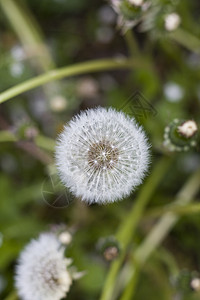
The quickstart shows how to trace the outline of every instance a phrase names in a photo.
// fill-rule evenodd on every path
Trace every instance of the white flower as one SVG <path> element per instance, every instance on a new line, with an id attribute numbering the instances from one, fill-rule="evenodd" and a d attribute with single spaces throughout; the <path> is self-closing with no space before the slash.
<path id="1" fill-rule="evenodd" d="M 113 202 L 129 195 L 132 190 L 141 183 L 149 164 L 149 146 L 142 128 L 138 126 L 133 118 L 130 118 L 123 113 L 115 111 L 114 109 L 97 108 L 85 111 L 71 120 L 65 127 L 58 140 L 56 148 L 56 159 L 57 165 L 62 182 L 69 188 L 74 195 L 89 203 L 95 202 L 100 204 L 108 202 Z"/>
<path id="2" fill-rule="evenodd" d="M 190 284 L 193 290 L 196 291 L 200 291 L 200 278 L 193 278 Z"/>
<path id="3" fill-rule="evenodd" d="M 64 249 L 54 234 L 46 233 L 39 236 L 38 240 L 33 240 L 29 243 L 21 254 L 19 260 L 16 270 L 16 287 L 20 296 L 22 300 L 59 300 L 64 297 L 69 290 L 72 280 L 70 275 L 66 267 L 72 262 L 64 257 Z"/>
<path id="4" fill-rule="evenodd" d="M 173 30 L 177 29 L 181 22 L 181 20 L 180 16 L 176 13 L 170 13 L 172 14 L 168 14 L 165 18 L 165 29 L 169 31 L 173 31 Z"/>
<path id="5" fill-rule="evenodd" d="M 61 232 L 59 236 L 58 235 L 59 241 L 64 245 L 66 245 L 70 244 L 72 240 L 72 236 L 71 235 L 68 231 L 63 231 L 65 232 Z"/>
<path id="6" fill-rule="evenodd" d="M 141 6 L 143 4 L 143 0 L 128 0 L 129 3 L 134 5 L 137 6 Z"/>
<path id="7" fill-rule="evenodd" d="M 178 132 L 187 138 L 190 138 L 191 137 L 197 132 L 198 128 L 196 122 L 192 120 L 187 120 L 189 121 L 186 121 L 178 127 Z"/>

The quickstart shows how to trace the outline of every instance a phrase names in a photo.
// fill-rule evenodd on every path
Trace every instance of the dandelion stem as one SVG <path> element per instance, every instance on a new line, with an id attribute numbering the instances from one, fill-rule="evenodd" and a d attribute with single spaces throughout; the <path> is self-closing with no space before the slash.
<path id="1" fill-rule="evenodd" d="M 151 197 L 156 189 L 162 178 L 169 166 L 172 159 L 168 157 L 163 157 L 156 165 L 150 176 L 147 178 L 146 182 L 141 189 L 137 199 L 134 204 L 132 209 L 121 225 L 116 235 L 117 240 L 120 242 L 122 248 L 120 257 L 115 261 L 112 264 L 108 274 L 106 280 L 100 300 L 109 300 L 113 299 L 112 297 L 114 290 L 116 282 L 116 278 L 119 270 L 123 262 L 125 255 L 127 246 L 128 246 L 133 236 L 141 217 L 146 206 Z"/>
<path id="2" fill-rule="evenodd" d="M 147 260 L 152 253 L 162 242 L 172 228 L 178 220 L 178 216 L 174 213 L 168 211 L 158 222 L 153 228 L 140 246 L 138 247 L 134 253 L 134 259 L 137 265 L 140 269 Z M 193 174 L 179 192 L 174 203 L 177 205 L 181 206 L 191 201 L 199 189 L 200 175 L 200 169 Z M 125 290 L 122 296 L 121 300 L 132 300 L 134 296 L 135 288 L 136 284 L 132 289 L 130 294 L 130 286 L 131 282 L 136 283 L 139 274 L 133 270 L 131 275 L 129 275 L 129 280 L 127 286 L 127 291 Z M 127 295 L 125 299 L 125 295 Z"/>
<path id="3" fill-rule="evenodd" d="M 16 291 L 14 291 L 10 293 L 4 300 L 18 300 L 18 297 Z"/>
<path id="4" fill-rule="evenodd" d="M 41 148 L 50 152 L 53 152 L 55 147 L 55 141 L 52 139 L 48 137 L 44 136 L 40 134 L 34 138 L 35 145 L 36 145 Z M 20 141 L 15 134 L 8 130 L 2 130 L 4 131 L 0 131 L 0 142 L 20 142 Z M 26 141 L 25 139 L 24 141 Z"/>
<path id="5" fill-rule="evenodd" d="M 129 48 L 129 55 L 133 58 L 135 58 L 135 56 L 139 56 L 139 50 L 137 42 L 135 38 L 134 33 L 130 28 L 129 30 L 127 30 L 124 36 L 125 40 L 127 44 L 128 50 Z"/>
<path id="6" fill-rule="evenodd" d="M 37 22 L 26 3 L 21 1 L 10 0 L 4 1 L 5 0 L 0 0 L 0 4 L 4 13 L 13 29 L 13 30 L 17 35 L 26 53 L 26 56 L 30 63 L 32 67 L 37 73 L 46 72 L 56 68 L 50 52 L 47 45 L 45 44 L 43 35 L 41 30 Z M 54 95 L 58 93 L 62 94 L 62 87 L 60 83 L 55 81 L 53 85 L 46 85 L 43 87 L 44 93 L 47 99 L 51 101 Z"/>
<path id="7" fill-rule="evenodd" d="M 185 47 L 189 50 L 194 52 L 198 54 L 200 54 L 200 41 L 197 37 L 186 31 L 180 28 L 178 28 L 178 29 L 168 34 L 169 38 L 170 38 L 175 41 L 181 45 Z"/>
<path id="8" fill-rule="evenodd" d="M 52 139 L 48 137 L 41 135 L 39 135 L 35 137 L 35 144 L 39 147 L 44 149 L 45 150 L 52 152 L 54 152 L 55 148 L 55 141 Z"/>
<path id="9" fill-rule="evenodd" d="M 137 60 L 137 62 L 134 62 L 130 59 L 102 59 L 98 60 L 90 61 L 87 62 L 75 64 L 74 65 L 61 68 L 49 71 L 46 73 L 38 76 L 34 78 L 30 79 L 7 90 L 0 94 L 0 104 L 22 93 L 30 90 L 49 82 L 72 76 L 77 75 L 93 72 L 109 70 L 114 69 L 129 69 L 133 68 L 137 64 L 141 63 Z"/>
<path id="10" fill-rule="evenodd" d="M 121 300 L 131 300 L 133 296 L 135 289 L 135 288 L 137 284 L 140 272 L 139 266 L 136 268 L 134 268 L 134 277 L 133 275 L 127 286 L 125 290 L 120 299 Z"/>
<path id="11" fill-rule="evenodd" d="M 178 217 L 175 213 L 169 212 L 167 212 L 155 226 L 142 244 L 138 249 L 135 254 L 136 259 L 142 264 L 145 263 L 145 262 L 152 252 L 163 240 L 171 228 L 174 226 L 178 219 Z M 179 192 L 174 203 L 177 205 L 181 206 L 191 201 L 199 189 L 200 175 L 200 170 L 198 170 L 198 171 L 194 173 Z"/>
<path id="12" fill-rule="evenodd" d="M 180 215 L 187 215 L 191 214 L 200 213 L 200 204 L 198 203 L 193 203 L 195 204 L 190 204 L 182 206 L 176 204 L 176 205 L 173 204 L 165 206 L 160 208 L 156 208 L 148 211 L 144 216 L 144 218 L 151 218 L 158 217 L 168 212 L 171 212 Z"/>
<path id="13" fill-rule="evenodd" d="M 55 66 L 52 60 L 48 49 L 43 42 L 43 38 L 42 33 L 36 21 L 29 10 L 24 3 L 17 1 L 11 0 L 3 1 L 5 0 L 0 0 L 0 4 L 4 13 L 9 21 L 14 31 L 15 31 L 23 45 L 26 51 L 36 58 L 35 62 L 39 70 L 46 71 L 50 69 L 55 68 Z"/>
<path id="14" fill-rule="evenodd" d="M 2 130 L 4 131 L 0 131 L 0 142 L 13 142 L 17 141 L 17 140 L 14 134 L 11 132 L 7 130 Z"/>

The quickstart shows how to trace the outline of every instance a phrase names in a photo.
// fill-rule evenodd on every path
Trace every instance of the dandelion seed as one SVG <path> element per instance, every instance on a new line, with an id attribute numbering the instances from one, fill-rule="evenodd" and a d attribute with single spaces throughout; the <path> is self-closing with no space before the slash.
<path id="1" fill-rule="evenodd" d="M 71 264 L 71 260 L 64 258 L 64 249 L 55 235 L 50 233 L 41 234 L 38 240 L 33 240 L 29 243 L 21 254 L 16 270 L 16 287 L 20 296 L 22 300 L 59 300 L 66 296 L 66 294 L 69 290 L 72 282 L 71 276 L 67 268 Z"/>
<path id="2" fill-rule="evenodd" d="M 71 191 L 76 196 L 89 203 L 95 202 L 100 204 L 108 202 L 113 202 L 129 195 L 142 181 L 147 170 L 149 162 L 149 146 L 145 135 L 141 127 L 138 126 L 134 119 L 127 116 L 123 112 L 118 112 L 113 109 L 98 108 L 85 111 L 71 120 L 59 137 L 56 148 L 56 161 L 59 173 L 62 181 Z"/>

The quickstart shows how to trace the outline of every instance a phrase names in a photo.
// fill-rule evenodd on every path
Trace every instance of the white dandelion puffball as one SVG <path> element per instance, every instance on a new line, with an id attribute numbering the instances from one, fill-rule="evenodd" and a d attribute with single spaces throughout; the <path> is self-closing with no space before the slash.
<path id="1" fill-rule="evenodd" d="M 61 179 L 65 186 L 77 197 L 81 197 L 83 201 L 90 203 L 97 203 L 101 204 L 115 201 L 129 195 L 132 190 L 141 183 L 149 164 L 149 145 L 145 135 L 141 127 L 139 127 L 134 119 L 127 116 L 123 113 L 110 108 L 100 108 L 92 109 L 82 112 L 76 116 L 64 127 L 64 131 L 59 136 L 56 148 L 56 162 Z"/>
<path id="2" fill-rule="evenodd" d="M 71 263 L 70 260 L 64 257 L 64 249 L 54 234 L 49 233 L 45 233 L 41 234 L 37 240 L 32 240 L 21 253 L 16 270 L 16 277 L 15 275 L 16 286 L 18 293 L 22 300 L 59 300 L 66 296 L 66 294 L 69 290 L 72 280 L 70 275 L 66 267 Z"/>

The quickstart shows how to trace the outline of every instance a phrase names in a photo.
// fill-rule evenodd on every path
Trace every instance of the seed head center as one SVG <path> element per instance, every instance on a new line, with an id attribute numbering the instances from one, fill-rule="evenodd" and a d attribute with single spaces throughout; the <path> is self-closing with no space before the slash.
<path id="1" fill-rule="evenodd" d="M 97 170 L 98 169 L 111 169 L 113 168 L 115 163 L 118 161 L 119 153 L 118 149 L 115 147 L 109 142 L 105 141 L 100 141 L 102 142 L 95 143 L 91 145 L 89 150 L 88 153 L 88 159 L 89 165 L 93 167 Z"/>

